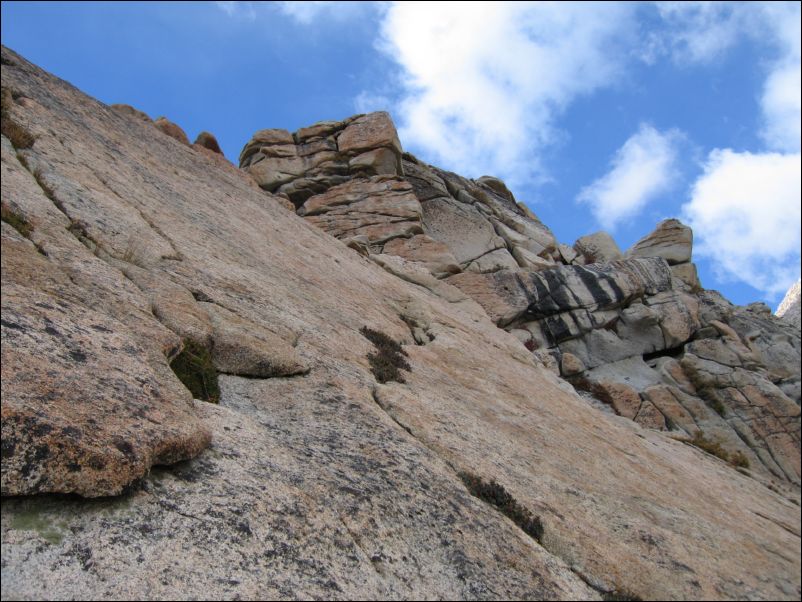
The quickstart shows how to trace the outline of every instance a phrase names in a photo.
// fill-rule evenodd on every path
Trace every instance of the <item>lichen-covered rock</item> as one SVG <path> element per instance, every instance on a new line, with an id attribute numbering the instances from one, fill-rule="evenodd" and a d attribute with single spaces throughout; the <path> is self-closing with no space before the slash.
<path id="1" fill-rule="evenodd" d="M 153 464 L 168 464 L 194 457 L 210 443 L 209 433 L 196 416 L 191 395 L 175 386 L 162 387 L 160 374 L 150 367 L 148 355 L 122 324 L 88 307 L 4 281 L 2 303 L 2 439 L 3 443 L 2 488 L 3 496 L 55 492 L 95 497 L 120 494 L 133 482 L 143 477 Z"/>

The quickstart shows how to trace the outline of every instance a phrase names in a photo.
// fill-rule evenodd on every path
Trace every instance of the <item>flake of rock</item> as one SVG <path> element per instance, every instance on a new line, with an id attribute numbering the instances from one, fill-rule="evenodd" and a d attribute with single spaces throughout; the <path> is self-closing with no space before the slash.
<path id="1" fill-rule="evenodd" d="M 423 263 L 428 270 L 437 278 L 443 278 L 461 271 L 459 265 L 447 246 L 425 235 L 421 234 L 406 238 L 398 238 L 388 241 L 384 246 L 383 252 L 388 254 L 396 255 L 408 260 Z"/>

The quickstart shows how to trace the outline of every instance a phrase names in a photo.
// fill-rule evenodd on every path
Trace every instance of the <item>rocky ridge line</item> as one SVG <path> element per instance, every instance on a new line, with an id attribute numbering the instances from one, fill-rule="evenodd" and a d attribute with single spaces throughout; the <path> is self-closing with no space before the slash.
<path id="1" fill-rule="evenodd" d="M 690 439 L 704 437 L 719 443 L 725 457 L 736 458 L 760 478 L 800 483 L 800 332 L 771 317 L 763 304 L 738 309 L 713 291 L 703 291 L 692 258 L 693 232 L 677 219 L 666 219 L 624 253 L 606 232 L 583 236 L 572 245 L 558 244 L 552 233 L 496 178 L 467 179 L 425 164 L 403 151 L 389 114 L 381 112 L 352 117 L 342 122 L 322 122 L 293 133 L 282 130 L 260 130 L 244 148 L 239 163 L 264 190 L 285 196 L 303 217 L 403 278 L 449 295 L 450 289 L 425 283 L 427 276 L 443 280 L 479 302 L 493 321 L 516 336 L 537 359 L 568 380 L 593 403 L 648 427 Z"/>

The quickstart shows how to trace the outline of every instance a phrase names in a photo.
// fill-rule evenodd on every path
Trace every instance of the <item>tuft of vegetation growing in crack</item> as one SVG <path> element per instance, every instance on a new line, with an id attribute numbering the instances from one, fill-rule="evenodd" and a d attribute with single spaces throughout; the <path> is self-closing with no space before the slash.
<path id="1" fill-rule="evenodd" d="M 719 399 L 713 398 L 706 399 L 709 406 L 718 414 L 723 418 L 726 417 L 726 407 Z"/>
<path id="2" fill-rule="evenodd" d="M 365 326 L 360 329 L 360 333 L 374 345 L 377 351 L 367 355 L 373 373 L 379 383 L 395 382 L 404 383 L 405 379 L 399 370 L 411 371 L 411 367 L 405 359 L 407 354 L 400 344 L 382 332 L 374 330 Z"/>
<path id="3" fill-rule="evenodd" d="M 169 365 L 178 378 L 190 391 L 194 398 L 213 403 L 218 403 L 220 396 L 218 381 L 218 374 L 212 362 L 210 351 L 203 346 L 191 340 L 185 340 L 183 349 Z"/>
<path id="4" fill-rule="evenodd" d="M 526 508 L 520 505 L 505 488 L 494 480 L 487 482 L 480 477 L 466 472 L 460 472 L 459 476 L 471 494 L 485 502 L 496 507 L 506 516 L 519 526 L 522 530 L 539 543 L 541 542 L 544 532 L 544 528 L 540 517 L 535 516 Z"/>
<path id="5" fill-rule="evenodd" d="M 689 444 L 701 449 L 725 461 L 738 468 L 749 468 L 750 464 L 748 459 L 740 450 L 729 454 L 722 446 L 720 441 L 707 438 L 703 431 L 697 431 L 692 439 L 687 441 Z"/>
<path id="6" fill-rule="evenodd" d="M 627 602 L 631 601 L 636 602 L 640 602 L 642 598 L 625 590 L 617 589 L 611 592 L 602 593 L 602 600 L 612 602 Z"/>
<path id="7" fill-rule="evenodd" d="M 33 226 L 31 224 L 20 212 L 16 211 L 9 205 L 3 202 L 0 206 L 1 218 L 3 222 L 7 223 L 20 233 L 23 237 L 28 238 L 33 230 Z"/>
<path id="8" fill-rule="evenodd" d="M 25 127 L 20 124 L 11 116 L 10 111 L 14 101 L 14 93 L 9 89 L 4 87 L 0 93 L 0 122 L 2 133 L 11 143 L 15 149 L 26 149 L 31 147 L 35 143 L 35 138 Z"/>

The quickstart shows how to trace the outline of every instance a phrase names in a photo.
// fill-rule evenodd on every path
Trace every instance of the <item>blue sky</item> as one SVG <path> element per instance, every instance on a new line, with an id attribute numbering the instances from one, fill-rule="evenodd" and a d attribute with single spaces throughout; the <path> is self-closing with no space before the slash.
<path id="1" fill-rule="evenodd" d="M 165 114 L 193 137 L 203 129 L 213 132 L 232 161 L 255 130 L 271 127 L 294 129 L 325 119 L 341 119 L 358 112 L 381 109 L 392 113 L 404 148 L 431 163 L 471 177 L 497 175 L 566 243 L 603 228 L 611 233 L 624 250 L 663 218 L 678 217 L 695 228 L 694 256 L 704 287 L 718 289 L 737 304 L 765 299 L 773 308 L 800 271 L 800 3 L 445 3 L 280 3 L 220 2 L 197 3 L 2 2 L 2 43 L 105 103 L 129 103 L 155 117 Z"/>

